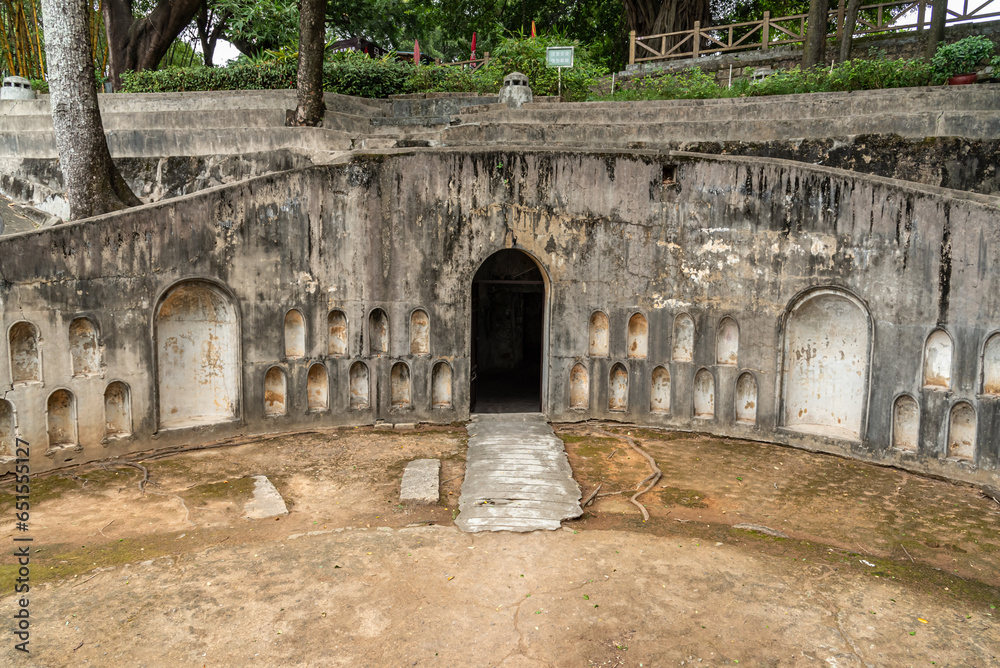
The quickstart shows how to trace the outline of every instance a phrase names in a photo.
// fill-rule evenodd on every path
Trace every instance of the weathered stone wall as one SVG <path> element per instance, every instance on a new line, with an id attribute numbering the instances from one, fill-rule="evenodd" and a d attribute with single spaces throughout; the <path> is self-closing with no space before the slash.
<path id="1" fill-rule="evenodd" d="M 6 410 L 45 468 L 139 450 L 197 443 L 244 434 L 385 421 L 451 422 L 469 415 L 471 283 L 478 266 L 493 253 L 511 245 L 535 257 L 546 279 L 543 409 L 552 420 L 617 419 L 814 448 L 963 480 L 997 483 L 1000 418 L 994 334 L 1000 297 L 996 216 L 999 199 L 770 159 L 629 151 L 571 152 L 435 149 L 356 156 L 345 162 L 278 174 L 56 228 L 0 238 L 0 313 L 6 334 L 0 344 L 5 404 L 0 404 L 0 439 Z M 589 322 L 597 310 L 608 315 L 607 350 L 590 354 Z M 428 347 L 411 346 L 411 333 L 425 330 L 420 310 L 427 313 Z M 400 400 L 408 376 L 408 402 Z"/>

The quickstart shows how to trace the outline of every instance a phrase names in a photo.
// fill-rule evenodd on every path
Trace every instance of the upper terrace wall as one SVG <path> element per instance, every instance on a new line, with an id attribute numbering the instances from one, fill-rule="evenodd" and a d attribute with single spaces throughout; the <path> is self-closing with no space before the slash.
<path id="1" fill-rule="evenodd" d="M 640 152 L 435 150 L 354 156 L 350 161 L 278 174 L 44 231 L 2 237 L 0 383 L 9 387 L 0 406 L 0 439 L 14 422 L 44 469 L 129 451 L 203 442 L 237 435 L 386 420 L 448 422 L 468 416 L 471 282 L 483 259 L 508 246 L 528 252 L 542 268 L 546 284 L 543 409 L 552 420 L 619 419 L 826 450 L 964 480 L 996 483 L 1000 424 L 998 319 L 999 295 L 997 199 L 774 160 Z M 607 315 L 606 332 L 591 336 L 590 324 L 596 311 Z"/>

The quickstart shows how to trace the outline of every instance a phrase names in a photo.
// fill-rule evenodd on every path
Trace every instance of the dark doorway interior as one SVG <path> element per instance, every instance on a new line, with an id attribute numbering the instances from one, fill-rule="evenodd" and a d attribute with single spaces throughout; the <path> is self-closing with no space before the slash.
<path id="1" fill-rule="evenodd" d="M 541 411 L 541 375 L 545 287 L 540 269 L 531 257 L 521 251 L 508 249 L 500 251 L 487 258 L 476 274 L 473 281 L 472 366 L 471 411 L 481 413 L 536 412 Z"/>

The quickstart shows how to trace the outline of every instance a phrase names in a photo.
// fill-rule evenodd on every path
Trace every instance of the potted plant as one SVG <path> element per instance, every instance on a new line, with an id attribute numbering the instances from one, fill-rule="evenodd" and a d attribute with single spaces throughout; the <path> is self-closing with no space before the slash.
<path id="1" fill-rule="evenodd" d="M 993 42 L 982 34 L 964 38 L 951 44 L 941 44 L 931 61 L 936 77 L 940 81 L 946 80 L 951 86 L 976 82 L 976 72 L 979 65 L 990 57 L 994 48 Z"/>

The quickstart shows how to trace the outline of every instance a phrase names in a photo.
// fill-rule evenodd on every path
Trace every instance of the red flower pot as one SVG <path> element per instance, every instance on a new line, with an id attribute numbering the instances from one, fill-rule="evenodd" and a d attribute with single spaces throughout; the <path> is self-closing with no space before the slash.
<path id="1" fill-rule="evenodd" d="M 954 76 L 948 79 L 948 85 L 959 85 L 972 84 L 977 81 L 977 76 L 976 72 L 971 74 L 966 74 Z"/>

